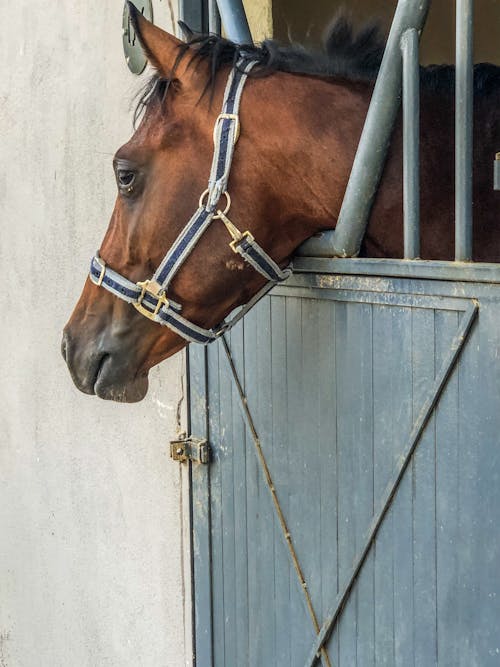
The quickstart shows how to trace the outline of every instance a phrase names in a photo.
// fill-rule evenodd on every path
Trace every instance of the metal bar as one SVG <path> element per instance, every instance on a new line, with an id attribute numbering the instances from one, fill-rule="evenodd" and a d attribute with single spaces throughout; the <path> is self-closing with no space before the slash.
<path id="1" fill-rule="evenodd" d="M 250 432 L 255 449 L 256 455 L 265 479 L 266 485 L 270 493 L 281 529 L 281 533 L 290 556 L 304 600 L 307 611 L 311 619 L 315 634 L 319 632 L 320 628 L 303 572 L 297 556 L 290 532 L 277 495 L 275 487 L 261 444 L 242 384 L 238 375 L 226 336 L 222 334 L 221 339 L 228 365 L 239 396 L 242 415 Z M 331 663 L 327 649 L 321 645 L 318 650 L 318 654 L 324 667 L 331 667 Z"/>
<path id="2" fill-rule="evenodd" d="M 179 5 L 179 19 L 186 23 L 190 29 L 196 32 L 205 32 L 205 27 L 203 19 L 203 2 L 195 2 L 192 0 L 180 0 Z"/>
<path id="3" fill-rule="evenodd" d="M 403 61 L 403 200 L 404 222 L 404 259 L 417 259 L 420 254 L 420 181 L 419 176 L 420 162 L 419 158 L 420 100 L 419 42 L 417 30 L 411 28 L 404 33 L 401 42 Z"/>
<path id="4" fill-rule="evenodd" d="M 225 33 L 229 39 L 239 44 L 252 44 L 253 42 L 242 0 L 217 0 L 217 3 Z"/>
<path id="5" fill-rule="evenodd" d="M 494 184 L 493 186 L 494 190 L 500 191 L 500 152 L 498 152 L 495 157 L 494 164 Z"/>
<path id="6" fill-rule="evenodd" d="M 388 39 L 385 51 L 351 173 L 335 230 L 323 233 L 321 237 L 321 244 L 327 247 L 330 256 L 352 257 L 358 255 L 373 202 L 382 173 L 394 123 L 400 105 L 402 60 L 400 44 L 403 33 L 410 28 L 415 28 L 420 36 L 424 25 L 431 0 L 399 0 Z"/>
<path id="7" fill-rule="evenodd" d="M 221 34 L 221 20 L 220 15 L 217 4 L 217 0 L 208 0 L 208 27 L 209 33 L 219 35 Z"/>
<path id="8" fill-rule="evenodd" d="M 382 173 L 395 119 L 400 105 L 402 60 L 400 47 L 402 34 L 409 28 L 414 28 L 420 33 L 424 25 L 431 0 L 399 0 L 394 17 L 381 66 L 351 173 L 333 238 L 333 254 L 339 256 L 354 256 L 358 254 L 362 243 L 372 205 Z"/>
<path id="9" fill-rule="evenodd" d="M 365 545 L 358 555 L 345 585 L 338 595 L 333 608 L 329 613 L 318 635 L 305 663 L 305 667 L 313 667 L 315 663 L 317 654 L 330 635 L 350 594 L 358 575 L 375 540 L 379 529 L 390 506 L 422 434 L 440 398 L 450 376 L 458 360 L 478 312 L 478 303 L 473 299 L 464 313 L 457 332 L 453 340 L 448 354 L 428 393 L 413 427 L 395 473 L 392 479 L 386 488 L 380 508 L 375 515 L 365 538 Z"/>
<path id="10" fill-rule="evenodd" d="M 474 0 L 457 0 L 456 5 L 456 101 L 455 134 L 456 147 L 455 158 L 455 261 L 470 261 L 472 257 L 472 161 L 473 139 L 473 18 Z"/>

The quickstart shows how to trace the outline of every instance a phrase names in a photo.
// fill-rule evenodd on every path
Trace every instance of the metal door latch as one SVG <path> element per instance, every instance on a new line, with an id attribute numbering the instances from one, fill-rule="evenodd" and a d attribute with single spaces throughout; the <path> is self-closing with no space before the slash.
<path id="1" fill-rule="evenodd" d="M 174 461 L 183 462 L 191 461 L 197 463 L 207 464 L 210 460 L 210 448 L 207 440 L 194 437 L 183 434 L 176 440 L 170 442 L 170 456 Z"/>

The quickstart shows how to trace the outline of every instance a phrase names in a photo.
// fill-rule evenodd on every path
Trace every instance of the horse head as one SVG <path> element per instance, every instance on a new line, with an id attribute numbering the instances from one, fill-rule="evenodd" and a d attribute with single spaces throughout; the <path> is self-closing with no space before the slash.
<path id="1" fill-rule="evenodd" d="M 144 113 L 132 138 L 116 152 L 113 162 L 118 191 L 115 206 L 96 261 L 97 275 L 88 277 L 79 300 L 64 331 L 62 351 L 76 386 L 83 392 L 107 399 L 130 402 L 141 400 L 147 392 L 149 369 L 183 348 L 188 340 L 175 329 L 163 326 L 101 286 L 100 263 L 135 285 L 151 277 L 192 217 L 207 186 L 214 147 L 214 128 L 218 125 L 226 84 L 239 54 L 237 47 L 217 38 L 186 44 L 150 23 L 130 4 L 131 17 L 138 37 L 156 73 L 143 100 Z M 228 216 L 239 230 L 249 232 L 278 269 L 286 266 L 296 246 L 318 230 L 331 224 L 333 213 L 312 190 L 305 173 L 312 168 L 310 155 L 303 152 L 301 118 L 293 110 L 307 94 L 301 84 L 290 85 L 292 80 L 301 79 L 279 71 L 271 76 L 249 76 L 242 98 L 239 115 L 241 133 L 237 141 L 227 189 L 229 193 L 213 203 L 215 212 L 232 204 L 227 216 L 213 218 L 175 273 L 165 293 L 170 303 L 182 305 L 182 319 L 208 330 L 220 324 L 235 307 L 245 303 L 265 285 L 267 279 L 230 246 Z M 216 68 L 213 52 L 220 47 Z"/>

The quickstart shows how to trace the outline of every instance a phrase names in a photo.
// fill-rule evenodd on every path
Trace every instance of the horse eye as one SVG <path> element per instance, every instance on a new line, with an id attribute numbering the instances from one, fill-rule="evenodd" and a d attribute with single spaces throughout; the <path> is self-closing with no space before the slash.
<path id="1" fill-rule="evenodd" d="M 132 192 L 133 186 L 135 179 L 135 173 L 130 170 L 119 169 L 117 172 L 117 178 L 118 184 L 120 188 L 124 188 L 128 193 Z"/>

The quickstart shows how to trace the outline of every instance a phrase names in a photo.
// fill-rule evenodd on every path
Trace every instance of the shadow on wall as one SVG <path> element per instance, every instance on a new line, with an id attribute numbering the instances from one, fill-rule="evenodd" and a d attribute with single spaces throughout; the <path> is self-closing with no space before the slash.
<path id="1" fill-rule="evenodd" d="M 320 44 L 323 31 L 337 10 L 346 6 L 356 25 L 372 18 L 378 18 L 384 30 L 388 31 L 397 4 L 397 0 L 352 0 L 348 3 L 337 0 L 314 0 L 308 4 L 300 0 L 273 0 L 273 14 L 274 36 L 281 41 L 295 41 L 307 44 Z M 422 41 L 421 63 L 454 63 L 455 25 L 455 4 L 449 0 L 434 0 L 432 4 Z M 496 0 L 475 0 L 475 62 L 491 62 L 500 64 L 500 2 Z"/>

